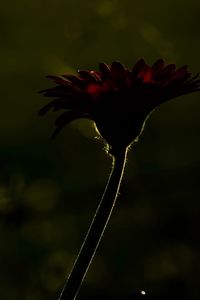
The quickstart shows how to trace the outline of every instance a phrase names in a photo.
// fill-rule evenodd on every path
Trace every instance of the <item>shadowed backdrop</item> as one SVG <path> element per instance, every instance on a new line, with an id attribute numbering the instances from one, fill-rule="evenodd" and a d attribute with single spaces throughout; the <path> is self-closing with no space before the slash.
<path id="1" fill-rule="evenodd" d="M 102 0 L 87 1 L 75 0 L 23 1 L 17 2 L 10 0 L 1 3 L 0 18 L 1 45 L 0 50 L 1 73 L 0 150 L 0 300 L 56 300 L 67 275 L 71 268 L 102 194 L 111 166 L 111 159 L 105 154 L 103 141 L 95 138 L 96 134 L 91 122 L 84 120 L 77 121 L 65 128 L 55 141 L 50 141 L 55 112 L 41 119 L 36 112 L 49 101 L 36 92 L 53 85 L 44 77 L 50 74 L 76 73 L 76 69 L 97 69 L 99 61 L 109 63 L 117 59 L 129 68 L 142 56 L 150 65 L 161 56 L 168 63 L 176 63 L 177 67 L 187 64 L 194 74 L 200 70 L 199 54 L 200 50 L 200 3 L 195 0 L 158 1 Z M 199 183 L 200 161 L 200 119 L 200 95 L 196 93 L 177 98 L 163 105 L 152 114 L 139 141 L 129 152 L 125 175 L 117 204 L 110 222 L 92 265 L 77 299 L 130 299 L 136 290 L 144 290 L 154 299 L 199 299 L 199 228 L 200 190 Z"/>

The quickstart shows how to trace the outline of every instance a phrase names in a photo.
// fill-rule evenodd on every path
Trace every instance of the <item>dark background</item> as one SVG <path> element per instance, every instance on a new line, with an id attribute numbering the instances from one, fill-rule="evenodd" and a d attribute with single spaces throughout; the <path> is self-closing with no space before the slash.
<path id="1" fill-rule="evenodd" d="M 38 117 L 37 112 L 47 101 L 36 92 L 52 85 L 44 77 L 48 74 L 75 73 L 78 68 L 94 69 L 98 68 L 98 61 L 110 63 L 117 59 L 130 68 L 141 56 L 151 65 L 157 58 L 163 57 L 167 63 L 175 62 L 179 67 L 187 63 L 194 74 L 200 70 L 199 54 L 200 50 L 200 2 L 196 0 L 142 1 L 120 0 L 96 0 L 90 1 L 64 0 L 43 0 L 21 1 L 8 0 L 1 1 L 0 16 L 1 104 L 0 117 L 0 296 L 2 300 L 27 300 L 56 299 L 76 256 L 101 196 L 111 167 L 111 161 L 103 149 L 104 145 L 94 137 L 95 133 L 91 123 L 85 120 L 77 121 L 66 128 L 54 142 L 50 140 L 55 114 L 50 114 L 45 118 Z M 199 129 L 200 95 L 196 93 L 178 98 L 163 105 L 154 112 L 148 121 L 141 139 L 129 153 L 125 175 L 118 202 L 104 237 L 77 299 L 128 299 L 135 290 L 144 289 L 154 299 L 189 299 L 196 300 L 200 298 L 199 281 L 199 198 L 200 148 Z"/>

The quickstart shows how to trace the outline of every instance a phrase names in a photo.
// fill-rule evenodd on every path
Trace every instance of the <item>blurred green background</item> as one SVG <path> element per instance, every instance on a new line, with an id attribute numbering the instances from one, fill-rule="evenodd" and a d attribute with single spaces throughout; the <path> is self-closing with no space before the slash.
<path id="1" fill-rule="evenodd" d="M 74 73 L 78 68 L 94 69 L 98 68 L 98 61 L 110 63 L 117 59 L 130 68 L 141 56 L 151 65 L 157 58 L 163 57 L 168 63 L 175 62 L 179 67 L 187 63 L 194 74 L 200 70 L 199 54 L 200 50 L 200 2 L 196 0 L 159 1 L 103 0 L 84 1 L 78 0 L 44 0 L 20 1 L 9 0 L 1 1 L 0 18 L 1 101 L 0 120 L 0 237 L 0 300 L 56 300 L 66 277 L 74 261 L 101 196 L 111 167 L 111 161 L 103 149 L 104 145 L 94 137 L 94 130 L 90 121 L 77 121 L 67 127 L 53 143 L 50 139 L 55 113 L 50 114 L 44 118 L 39 118 L 37 112 L 47 101 L 36 92 L 52 85 L 44 77 L 48 74 L 62 74 L 68 72 Z M 143 289 L 154 299 L 189 299 L 196 300 L 200 298 L 199 279 L 199 208 L 200 188 L 199 184 L 200 162 L 200 122 L 199 118 L 200 104 L 199 94 L 192 94 L 181 97 L 163 105 L 153 113 L 147 123 L 141 139 L 129 153 L 125 176 L 117 205 L 96 256 L 77 299 L 130 299 L 134 290 Z"/>

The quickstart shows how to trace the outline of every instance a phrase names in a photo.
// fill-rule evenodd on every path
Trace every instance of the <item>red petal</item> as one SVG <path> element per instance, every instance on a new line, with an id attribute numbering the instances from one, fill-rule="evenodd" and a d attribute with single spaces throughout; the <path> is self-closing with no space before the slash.
<path id="1" fill-rule="evenodd" d="M 43 96 L 48 97 L 55 97 L 53 98 L 62 96 L 66 95 L 65 96 L 69 94 L 70 93 L 72 93 L 79 92 L 79 88 L 75 86 L 71 85 L 66 85 L 68 86 L 63 85 L 59 85 L 42 91 L 39 93 L 43 93 Z"/>
<path id="2" fill-rule="evenodd" d="M 97 84 L 91 84 L 87 87 L 86 91 L 91 95 L 96 96 L 99 94 L 102 89 L 103 88 L 99 85 Z"/>
<path id="3" fill-rule="evenodd" d="M 185 77 L 183 76 L 187 74 L 190 75 L 187 70 L 188 68 L 187 64 L 186 66 L 185 64 L 184 66 L 176 70 L 175 74 L 174 72 L 173 78 L 180 78 Z"/>
<path id="4" fill-rule="evenodd" d="M 152 80 L 152 70 L 153 69 L 149 68 L 145 71 L 144 72 L 143 77 L 143 81 L 146 82 L 151 82 Z"/>
<path id="5" fill-rule="evenodd" d="M 67 80 L 65 80 L 57 76 L 49 75 L 45 77 L 54 81 L 54 82 L 60 85 L 71 86 L 71 82 Z"/>
<path id="6" fill-rule="evenodd" d="M 145 59 L 140 59 L 140 61 L 139 59 L 133 67 L 132 70 L 132 76 L 137 77 L 138 74 L 147 66 L 144 60 Z"/>
<path id="7" fill-rule="evenodd" d="M 103 81 L 105 79 L 109 79 L 111 77 L 111 73 L 110 69 L 108 65 L 104 63 L 100 63 L 99 66 L 100 71 L 102 75 L 102 76 Z"/>
<path id="8" fill-rule="evenodd" d="M 111 71 L 112 77 L 113 77 L 115 81 L 117 81 L 118 84 L 123 84 L 127 82 L 127 75 L 125 67 L 120 63 L 118 62 L 113 62 L 111 66 Z"/>
<path id="9" fill-rule="evenodd" d="M 65 74 L 61 76 L 69 80 L 73 85 L 78 85 L 76 86 L 81 87 L 85 84 L 84 80 L 77 76 L 68 74 Z"/>
<path id="10" fill-rule="evenodd" d="M 172 76 L 175 71 L 176 66 L 174 65 L 176 64 L 170 64 L 168 65 L 159 72 L 156 77 L 157 80 L 162 80 L 170 78 L 170 76 Z"/>
<path id="11" fill-rule="evenodd" d="M 97 82 L 100 82 L 101 80 L 101 76 L 100 72 L 94 71 L 90 71 L 90 72 L 95 78 Z"/>
<path id="12" fill-rule="evenodd" d="M 165 64 L 163 59 L 159 59 L 153 64 L 152 69 L 152 74 L 153 78 L 163 69 L 164 65 Z"/>
<path id="13" fill-rule="evenodd" d="M 87 81 L 91 82 L 95 82 L 93 83 L 97 82 L 96 78 L 90 71 L 84 70 L 78 70 L 79 75 L 84 79 Z"/>

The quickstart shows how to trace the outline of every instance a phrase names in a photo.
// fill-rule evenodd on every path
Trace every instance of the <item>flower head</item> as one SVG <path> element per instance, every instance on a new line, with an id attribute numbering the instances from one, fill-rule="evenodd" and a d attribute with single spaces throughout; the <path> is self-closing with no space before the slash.
<path id="1" fill-rule="evenodd" d="M 101 136 L 105 139 L 109 146 L 110 153 L 114 154 L 121 149 L 126 147 L 134 141 L 140 134 L 147 117 L 156 107 L 162 103 L 178 96 L 200 90 L 200 81 L 198 75 L 193 76 L 188 72 L 187 65 L 177 69 L 174 64 L 165 65 L 162 59 L 157 60 L 152 66 L 147 65 L 143 59 L 139 59 L 132 69 L 128 69 L 118 62 L 113 62 L 110 66 L 100 62 L 99 71 L 79 70 L 77 76 L 68 74 L 60 76 L 46 76 L 56 83 L 55 87 L 41 91 L 47 97 L 51 97 L 55 99 L 42 108 L 39 113 L 43 115 L 52 109 L 55 111 L 62 110 L 61 115 L 56 119 L 55 124 L 56 128 L 53 135 L 54 138 L 61 130 L 64 126 L 74 120 L 81 118 L 86 118 L 94 121 L 97 129 Z"/>

